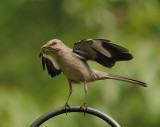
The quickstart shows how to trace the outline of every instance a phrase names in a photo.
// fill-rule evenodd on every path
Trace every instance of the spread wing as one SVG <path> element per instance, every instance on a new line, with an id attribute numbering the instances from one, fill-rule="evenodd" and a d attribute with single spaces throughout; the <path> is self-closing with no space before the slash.
<path id="1" fill-rule="evenodd" d="M 81 56 L 82 59 L 89 60 L 93 60 L 103 65 L 103 66 L 110 67 L 114 66 L 117 60 L 118 61 L 129 60 L 133 58 L 132 54 L 125 48 L 121 46 L 112 43 L 111 44 L 109 40 L 103 39 L 84 39 L 79 41 L 74 44 L 73 52 L 74 52 L 80 56 Z"/>
<path id="2" fill-rule="evenodd" d="M 60 74 L 61 74 L 62 71 L 61 70 L 59 67 L 59 66 L 53 56 L 49 55 L 42 51 L 39 56 L 42 60 L 43 71 L 44 70 L 45 72 L 45 66 L 47 68 L 48 74 L 52 77 L 54 77 Z"/>

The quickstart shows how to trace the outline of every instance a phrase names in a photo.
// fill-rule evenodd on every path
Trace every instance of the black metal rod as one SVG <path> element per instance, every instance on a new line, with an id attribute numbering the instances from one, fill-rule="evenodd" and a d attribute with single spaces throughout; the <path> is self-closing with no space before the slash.
<path id="1" fill-rule="evenodd" d="M 38 127 L 42 124 L 49 119 L 53 117 L 67 112 L 67 113 L 74 112 L 83 112 L 94 115 L 102 119 L 107 122 L 107 123 L 113 127 L 121 127 L 114 119 L 105 113 L 98 110 L 94 108 L 88 107 L 87 110 L 84 111 L 82 107 L 81 109 L 81 106 L 70 106 L 70 108 L 68 108 L 65 110 L 62 109 L 62 107 L 52 110 L 46 113 L 40 117 L 35 121 L 34 121 L 30 127 Z"/>

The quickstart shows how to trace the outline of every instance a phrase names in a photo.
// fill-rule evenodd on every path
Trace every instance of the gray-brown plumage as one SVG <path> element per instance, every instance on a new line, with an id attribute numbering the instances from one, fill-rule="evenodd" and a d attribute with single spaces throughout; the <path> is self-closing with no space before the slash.
<path id="1" fill-rule="evenodd" d="M 43 49 L 41 53 L 40 54 L 40 58 L 42 58 L 42 62 L 43 68 L 44 71 L 46 66 L 48 73 L 51 77 L 55 77 L 63 72 L 66 77 L 67 77 L 69 84 L 69 90 L 70 88 L 69 96 L 66 103 L 65 102 L 65 106 L 68 106 L 68 101 L 70 96 L 72 92 L 72 82 L 79 83 L 84 82 L 85 90 L 85 102 L 84 107 L 88 106 L 87 105 L 87 82 L 91 82 L 96 80 L 109 79 L 113 79 L 125 81 L 140 85 L 146 87 L 147 85 L 146 83 L 132 79 L 103 72 L 93 69 L 88 65 L 87 60 L 95 61 L 106 67 L 110 67 L 114 66 L 117 61 L 120 61 L 131 60 L 133 57 L 126 48 L 123 47 L 112 43 L 111 44 L 109 40 L 103 39 L 87 39 L 81 40 L 77 42 L 74 44 L 74 48 L 72 49 L 68 47 L 61 41 L 57 39 L 53 39 L 46 43 L 42 48 Z"/>

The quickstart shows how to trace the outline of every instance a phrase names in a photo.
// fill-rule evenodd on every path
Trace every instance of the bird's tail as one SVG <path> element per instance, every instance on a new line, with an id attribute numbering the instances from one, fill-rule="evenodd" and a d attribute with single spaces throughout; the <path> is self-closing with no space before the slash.
<path id="1" fill-rule="evenodd" d="M 94 70 L 94 74 L 96 75 L 96 80 L 108 79 L 112 79 L 124 81 L 132 83 L 146 87 L 147 87 L 147 84 L 143 82 L 129 78 L 128 78 L 121 76 L 110 74 L 103 72 L 99 72 L 101 71 Z"/>

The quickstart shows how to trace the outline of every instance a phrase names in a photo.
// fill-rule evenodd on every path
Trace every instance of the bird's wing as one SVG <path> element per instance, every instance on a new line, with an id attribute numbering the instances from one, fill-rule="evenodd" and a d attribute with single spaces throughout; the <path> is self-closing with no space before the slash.
<path id="1" fill-rule="evenodd" d="M 61 70 L 59 66 L 53 56 L 49 55 L 46 53 L 42 51 L 39 56 L 42 60 L 42 64 L 43 68 L 44 71 L 46 66 L 48 73 L 51 77 L 54 77 L 60 74 L 61 74 L 62 71 Z"/>
<path id="2" fill-rule="evenodd" d="M 121 46 L 112 43 L 111 44 L 109 40 L 103 39 L 84 39 L 79 41 L 74 44 L 73 52 L 79 55 L 82 59 L 89 60 L 93 60 L 107 67 L 111 67 L 115 65 L 116 61 L 129 60 L 133 58 L 132 54 L 125 48 Z"/>

